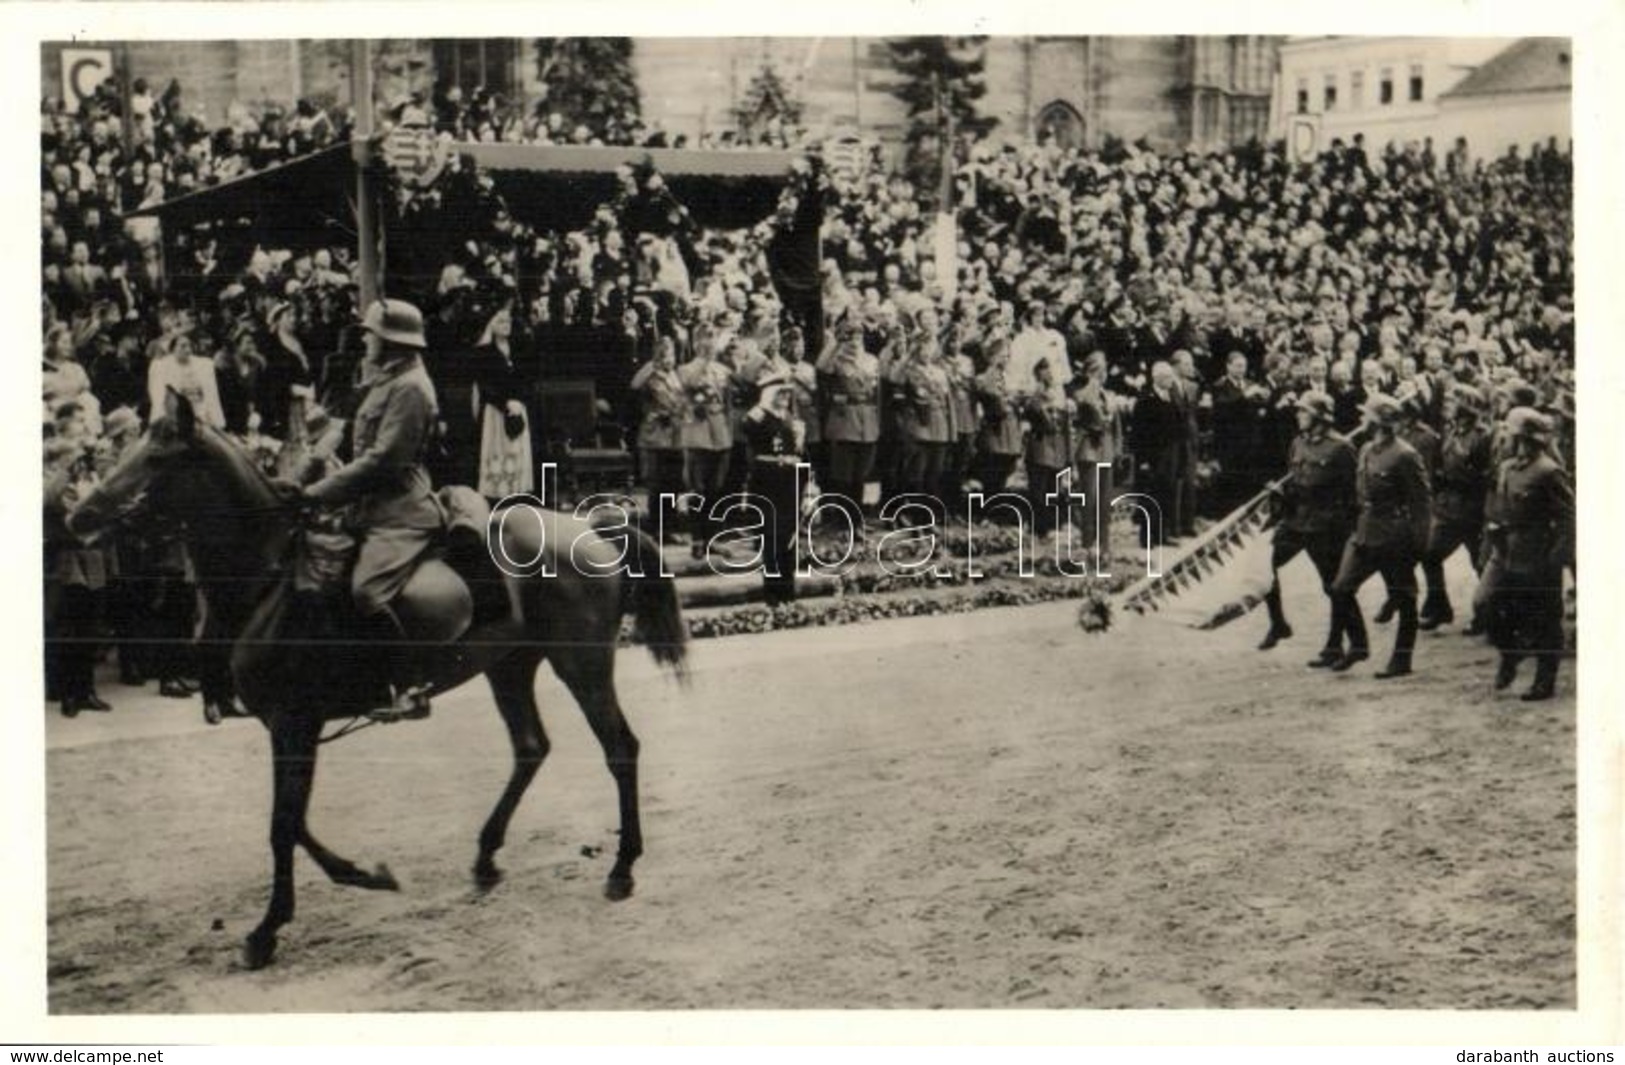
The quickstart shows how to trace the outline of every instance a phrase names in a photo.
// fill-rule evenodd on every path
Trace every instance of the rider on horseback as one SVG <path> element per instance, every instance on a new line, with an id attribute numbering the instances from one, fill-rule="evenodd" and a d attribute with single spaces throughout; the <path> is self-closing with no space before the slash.
<path id="1" fill-rule="evenodd" d="M 443 520 L 424 461 L 438 417 L 435 390 L 419 353 L 426 347 L 422 314 L 415 306 L 400 300 L 379 300 L 368 309 L 362 323 L 367 354 L 362 366 L 363 395 L 353 422 L 352 461 L 304 490 L 304 500 L 325 507 L 349 505 L 351 522 L 362 538 L 351 581 L 355 604 L 387 650 L 390 679 L 397 693 L 392 707 L 373 714 L 382 719 L 417 719 L 430 715 L 425 653 L 414 653 L 406 627 L 392 604 L 406 585 L 419 559 L 433 544 Z"/>

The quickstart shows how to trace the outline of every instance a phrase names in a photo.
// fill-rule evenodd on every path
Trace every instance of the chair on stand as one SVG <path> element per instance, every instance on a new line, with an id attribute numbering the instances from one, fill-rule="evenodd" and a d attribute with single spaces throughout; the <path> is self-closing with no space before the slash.
<path id="1" fill-rule="evenodd" d="M 598 399 L 596 385 L 590 380 L 544 380 L 537 385 L 542 460 L 558 462 L 562 489 L 571 500 L 578 500 L 588 494 L 615 489 L 630 490 L 634 484 L 635 464 L 633 453 L 626 446 L 624 429 L 612 420 Z"/>

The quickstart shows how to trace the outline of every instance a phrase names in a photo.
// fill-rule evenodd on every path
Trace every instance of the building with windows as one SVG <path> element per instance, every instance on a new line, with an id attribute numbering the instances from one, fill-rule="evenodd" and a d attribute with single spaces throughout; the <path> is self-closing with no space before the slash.
<path id="1" fill-rule="evenodd" d="M 1216 148 L 1267 135 L 1270 124 L 1270 94 L 1280 38 L 1259 36 L 989 37 L 983 112 L 1000 120 L 997 133 L 1020 138 L 1043 135 L 1069 145 L 1098 147 L 1109 137 L 1147 141 L 1160 148 Z M 738 109 L 763 69 L 771 69 L 802 108 L 802 124 L 820 133 L 852 129 L 897 142 L 904 127 L 903 105 L 889 90 L 897 76 L 882 38 L 731 37 L 698 39 L 635 38 L 633 56 L 645 119 L 689 138 L 734 128 Z M 68 95 L 65 50 L 91 48 L 105 54 L 103 70 L 126 70 L 158 91 L 177 78 L 189 109 L 210 124 L 223 122 L 230 104 L 286 104 L 304 96 L 324 105 L 349 101 L 350 43 L 339 39 L 337 40 L 142 42 L 124 44 L 48 43 L 42 47 L 41 95 Z M 376 98 L 387 106 L 416 91 L 428 96 L 437 84 L 458 84 L 466 93 L 482 86 L 511 98 L 534 100 L 539 96 L 536 50 L 530 39 L 395 39 L 373 41 Z"/>
<path id="2" fill-rule="evenodd" d="M 1363 133 L 1369 151 L 1379 151 L 1390 142 L 1401 144 L 1431 138 L 1441 156 L 1458 137 L 1467 137 L 1469 156 L 1498 155 L 1514 141 L 1568 135 L 1569 83 L 1568 42 L 1562 39 L 1355 37 L 1287 37 L 1279 46 L 1280 71 L 1272 101 L 1270 126 L 1273 136 L 1285 137 L 1300 153 Z M 1519 120 L 1501 131 L 1482 103 L 1493 96 L 1499 105 L 1516 106 Z"/>
<path id="3" fill-rule="evenodd" d="M 1498 157 L 1517 146 L 1526 157 L 1533 143 L 1547 144 L 1554 139 L 1560 147 L 1568 147 L 1572 137 L 1572 44 L 1565 38 L 1524 38 L 1510 45 L 1439 98 L 1439 124 L 1452 144 L 1457 136 L 1466 139 L 1470 155 L 1477 157 Z"/>
<path id="4" fill-rule="evenodd" d="M 1270 93 L 1279 36 L 1075 36 L 989 37 L 986 47 L 986 95 L 978 102 L 982 112 L 999 120 L 995 135 L 1051 137 L 1063 144 L 1098 148 L 1109 135 L 1133 142 L 1142 138 L 1160 148 L 1215 148 L 1264 137 L 1268 133 Z M 646 115 L 673 132 L 696 133 L 723 128 L 757 72 L 769 67 L 788 83 L 803 106 L 803 123 L 814 129 L 856 128 L 889 140 L 901 138 L 905 117 L 902 105 L 889 90 L 896 78 L 883 38 L 729 38 L 698 40 L 639 38 L 634 52 Z"/>

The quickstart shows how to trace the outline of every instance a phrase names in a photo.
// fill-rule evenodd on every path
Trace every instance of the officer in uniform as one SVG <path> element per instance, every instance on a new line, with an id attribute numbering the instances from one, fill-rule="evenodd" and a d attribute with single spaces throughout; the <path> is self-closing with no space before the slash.
<path id="1" fill-rule="evenodd" d="M 1335 400 L 1325 392 L 1311 391 L 1298 396 L 1296 407 L 1300 433 L 1293 442 L 1289 459 L 1289 478 L 1280 490 L 1281 518 L 1272 543 L 1272 583 L 1264 599 L 1271 623 L 1259 650 L 1267 650 L 1293 634 L 1284 614 L 1278 577 L 1274 573 L 1302 552 L 1306 551 L 1320 576 L 1323 589 L 1329 598 L 1346 542 L 1354 528 L 1356 489 L 1356 454 L 1350 443 L 1333 429 L 1336 415 Z M 1319 655 L 1308 663 L 1313 668 L 1329 667 L 1342 658 L 1345 616 L 1334 609 L 1326 642 Z M 1357 601 L 1352 608 L 1357 617 L 1359 610 Z"/>
<path id="2" fill-rule="evenodd" d="M 1330 668 L 1339 673 L 1370 657 L 1367 636 L 1356 598 L 1359 589 L 1372 574 L 1381 573 L 1399 621 L 1393 652 L 1387 666 L 1375 675 L 1380 680 L 1409 674 L 1418 624 L 1415 568 L 1426 544 L 1431 520 L 1431 491 L 1423 459 L 1397 435 L 1404 415 L 1399 401 L 1378 393 L 1368 399 L 1362 411 L 1371 439 L 1360 451 L 1356 477 L 1359 511 L 1354 531 L 1347 544 L 1333 588 L 1333 625 L 1341 624 L 1350 646 Z"/>
<path id="3" fill-rule="evenodd" d="M 425 461 L 438 415 L 435 391 L 420 355 L 426 346 L 422 315 L 414 305 L 398 300 L 381 300 L 370 306 L 362 322 L 367 353 L 363 366 L 364 395 L 354 417 L 351 461 L 304 490 L 304 499 L 322 507 L 350 505 L 350 522 L 360 530 L 361 545 L 352 576 L 352 594 L 360 614 L 370 622 L 388 656 L 389 676 L 397 688 L 394 706 L 373 715 L 384 720 L 424 718 L 430 713 L 424 655 L 413 653 L 406 630 L 392 604 L 409 580 L 420 557 L 430 548 L 443 524 L 441 508 L 433 493 Z"/>
<path id="4" fill-rule="evenodd" d="M 1521 657 L 1527 654 L 1536 658 L 1536 674 L 1531 688 L 1521 697 L 1527 702 L 1553 697 L 1559 660 L 1564 648 L 1562 574 L 1574 557 L 1575 510 L 1574 493 L 1567 473 L 1550 453 L 1553 428 L 1549 418 L 1530 408 L 1520 407 L 1509 411 L 1504 426 L 1510 454 L 1499 466 L 1487 514 L 1486 532 L 1493 563 L 1499 573 L 1488 605 L 1490 637 L 1502 653 L 1494 685 L 1500 691 L 1513 684 Z"/>
<path id="5" fill-rule="evenodd" d="M 1008 370 L 1010 347 L 1008 340 L 996 338 L 989 344 L 989 365 L 976 379 L 975 386 L 981 409 L 981 424 L 976 443 L 977 456 L 975 477 L 988 497 L 1003 491 L 1023 451 L 1023 433 L 1020 396 L 1010 385 Z"/>
<path id="6" fill-rule="evenodd" d="M 687 391 L 677 368 L 675 343 L 671 337 L 658 338 L 654 357 L 637 370 L 630 382 L 630 389 L 642 396 L 642 412 L 637 439 L 644 481 L 649 491 L 649 511 L 658 515 L 667 493 L 675 500 L 683 491 L 684 465 L 682 426 L 688 415 Z M 663 515 L 656 527 L 665 530 Z"/>
<path id="7" fill-rule="evenodd" d="M 833 324 L 833 340 L 820 355 L 816 364 L 817 390 L 824 398 L 826 409 L 822 435 L 828 450 L 828 492 L 836 494 L 856 530 L 864 528 L 861 507 L 867 482 L 873 472 L 880 429 L 880 364 L 876 356 L 865 350 L 854 312 L 848 307 Z"/>
<path id="8" fill-rule="evenodd" d="M 900 396 L 903 401 L 898 418 L 902 449 L 902 488 L 904 492 L 929 499 L 937 526 L 943 524 L 947 516 L 936 494 L 940 488 L 945 458 L 955 436 L 952 420 L 952 383 L 944 363 L 937 333 L 938 323 L 935 310 L 928 305 L 917 313 L 907 362 L 900 369 Z"/>
<path id="9" fill-rule="evenodd" d="M 805 425 L 793 412 L 793 384 L 787 376 L 774 375 L 761 379 L 758 403 L 741 418 L 741 430 L 752 455 L 748 471 L 747 489 L 766 509 L 767 527 L 764 531 L 763 572 L 764 601 L 769 607 L 795 601 L 795 574 L 801 498 L 797 471 L 805 436 Z"/>
<path id="10" fill-rule="evenodd" d="M 1445 398 L 1450 419 L 1440 445 L 1439 466 L 1435 481 L 1433 522 L 1422 566 L 1427 588 L 1421 611 L 1419 628 L 1427 632 L 1454 621 L 1454 614 L 1444 579 L 1443 564 L 1459 547 L 1467 546 L 1475 572 L 1483 571 L 1482 542 L 1485 503 L 1492 475 L 1491 440 L 1481 423 L 1485 405 L 1483 393 L 1469 385 L 1456 385 Z"/>

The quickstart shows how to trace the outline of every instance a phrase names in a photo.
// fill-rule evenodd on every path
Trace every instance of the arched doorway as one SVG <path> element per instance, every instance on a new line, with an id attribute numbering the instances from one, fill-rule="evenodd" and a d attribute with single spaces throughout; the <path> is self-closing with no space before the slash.
<path id="1" fill-rule="evenodd" d="M 1072 105 L 1062 100 L 1055 100 L 1043 107 L 1039 112 L 1035 125 L 1035 133 L 1041 143 L 1053 143 L 1064 149 L 1080 148 L 1084 146 L 1085 127 L 1082 117 Z"/>

